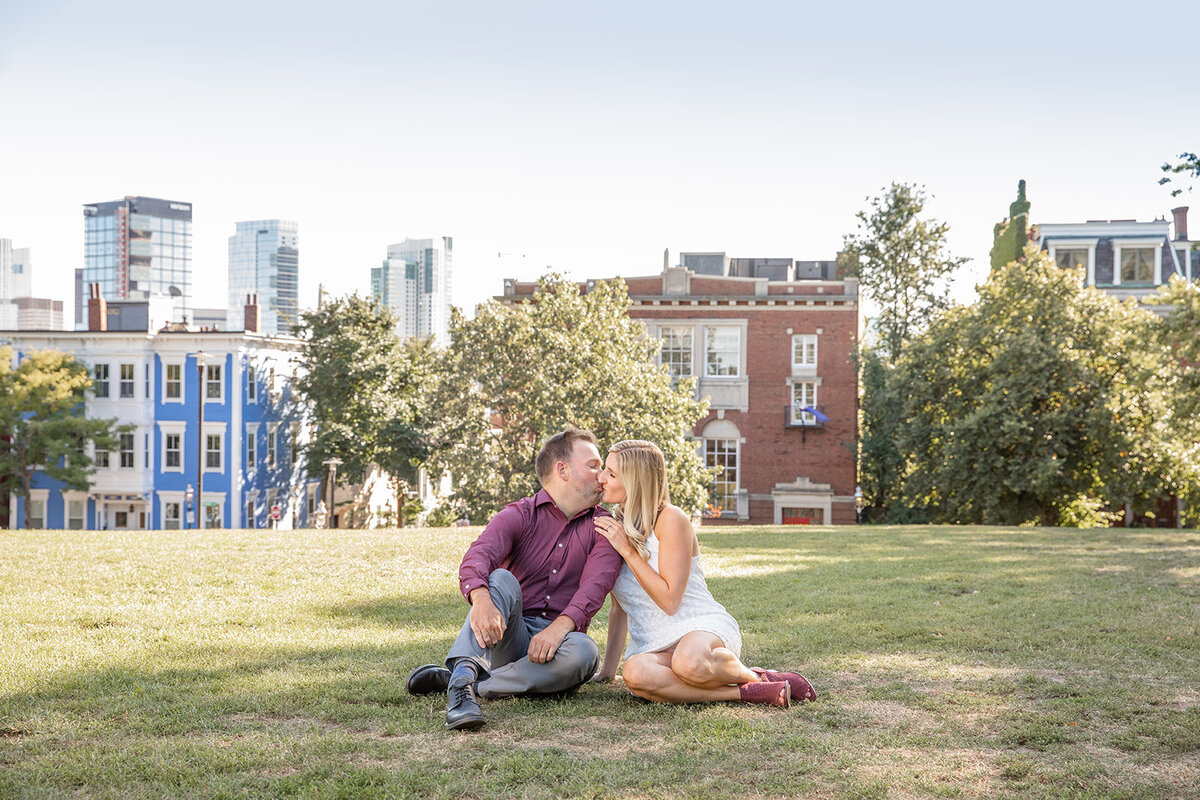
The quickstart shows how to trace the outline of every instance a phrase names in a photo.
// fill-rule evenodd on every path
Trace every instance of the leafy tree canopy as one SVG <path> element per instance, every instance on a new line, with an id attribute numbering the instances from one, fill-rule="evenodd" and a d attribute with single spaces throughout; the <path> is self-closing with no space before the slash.
<path id="1" fill-rule="evenodd" d="M 1084 284 L 1078 271 L 1062 270 L 1031 244 L 1023 259 L 993 272 L 975 304 L 950 309 L 906 348 L 897 370 L 905 424 L 899 428 L 898 448 L 907 458 L 904 493 L 910 505 L 926 508 L 935 522 L 1011 524 L 1102 523 L 1104 510 L 1125 502 L 1142 512 L 1163 494 L 1192 479 L 1195 468 L 1178 436 L 1180 421 L 1175 404 L 1178 370 L 1169 346 L 1156 333 L 1157 317 L 1132 301 L 1124 304 Z"/>
<path id="2" fill-rule="evenodd" d="M 553 274 L 540 280 L 532 301 L 510 306 L 493 301 L 480 305 L 475 318 L 469 321 L 456 311 L 451 321 L 451 343 L 443 357 L 434 404 L 437 420 L 433 430 L 430 466 L 435 473 L 448 472 L 454 476 L 455 498 L 474 520 L 483 520 L 507 504 L 540 489 L 533 466 L 537 448 L 545 437 L 571 424 L 594 431 L 602 448 L 629 437 L 658 443 L 666 456 L 672 501 L 688 511 L 697 510 L 707 502 L 710 474 L 701 464 L 689 436 L 694 423 L 706 413 L 707 402 L 696 400 L 694 378 L 674 384 L 664 369 L 653 363 L 659 344 L 647 336 L 641 323 L 628 317 L 629 300 L 623 280 L 599 282 L 585 294 L 576 284 Z"/>
<path id="3" fill-rule="evenodd" d="M 951 256 L 945 247 L 948 224 L 920 217 L 927 199 L 922 187 L 894 182 L 881 196 L 869 199 L 870 207 L 857 213 L 858 231 L 845 237 L 841 258 L 847 273 L 858 277 L 865 298 L 879 307 L 874 323 L 883 357 L 892 362 L 898 358 L 902 345 L 922 330 L 936 312 L 949 306 L 947 278 L 968 260 Z"/>
<path id="4" fill-rule="evenodd" d="M 323 461 L 335 457 L 344 461 L 337 474 L 354 483 L 362 480 L 371 465 L 376 465 L 398 479 L 413 483 L 417 466 L 425 454 L 422 407 L 423 390 L 429 380 L 433 353 L 427 340 L 400 341 L 395 332 L 396 318 L 390 311 L 373 300 L 356 294 L 326 302 L 321 309 L 303 312 L 295 332 L 305 341 L 301 358 L 303 367 L 295 382 L 300 397 L 311 406 L 316 428 L 307 448 L 309 471 L 315 476 L 323 476 Z"/>
<path id="5" fill-rule="evenodd" d="M 1166 174 L 1158 180 L 1160 185 L 1167 185 L 1179 179 L 1173 176 L 1183 176 L 1195 179 L 1200 178 L 1200 156 L 1194 153 L 1185 152 L 1178 156 L 1178 161 L 1174 163 L 1168 162 L 1161 165 L 1161 170 Z M 1186 190 L 1177 186 L 1169 194 L 1175 198 Z"/>
<path id="6" fill-rule="evenodd" d="M 16 368 L 12 368 L 12 350 L 0 345 L 0 431 L 6 432 L 7 438 L 0 438 L 0 491 L 14 493 L 28 501 L 34 473 L 40 470 L 49 477 L 64 483 L 68 489 L 84 491 L 90 487 L 89 478 L 94 471 L 93 462 L 86 449 L 89 441 L 99 449 L 113 450 L 118 446 L 116 421 L 111 419 L 91 419 L 84 416 L 85 391 L 92 385 L 87 368 L 68 354 L 53 349 L 27 353 Z"/>

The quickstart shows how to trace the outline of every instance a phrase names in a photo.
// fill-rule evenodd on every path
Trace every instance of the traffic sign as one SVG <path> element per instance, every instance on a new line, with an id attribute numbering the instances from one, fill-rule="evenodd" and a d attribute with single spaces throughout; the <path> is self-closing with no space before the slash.
<path id="1" fill-rule="evenodd" d="M 281 516 L 281 510 L 280 505 L 276 504 L 271 507 L 271 516 L 273 520 L 279 520 Z"/>

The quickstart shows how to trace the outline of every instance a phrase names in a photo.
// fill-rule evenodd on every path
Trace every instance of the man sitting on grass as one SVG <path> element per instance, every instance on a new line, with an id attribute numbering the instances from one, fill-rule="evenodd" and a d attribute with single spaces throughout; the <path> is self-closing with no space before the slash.
<path id="1" fill-rule="evenodd" d="M 486 723 L 476 697 L 491 699 L 515 695 L 568 696 L 593 676 L 599 664 L 599 648 L 585 631 L 614 585 L 622 560 L 607 539 L 597 533 L 593 518 L 608 513 L 596 507 L 602 493 L 599 480 L 603 465 L 594 433 L 570 428 L 547 439 L 536 457 L 536 469 L 543 489 L 497 513 L 465 554 L 459 570 L 460 588 L 472 607 L 443 667 L 432 664 L 419 667 L 408 676 L 407 689 L 411 694 L 447 693 L 446 728 L 469 731 Z"/>

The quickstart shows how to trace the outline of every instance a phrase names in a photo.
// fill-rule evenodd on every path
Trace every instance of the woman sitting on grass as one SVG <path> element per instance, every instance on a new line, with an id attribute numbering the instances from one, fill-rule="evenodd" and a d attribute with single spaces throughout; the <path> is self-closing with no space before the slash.
<path id="1" fill-rule="evenodd" d="M 671 703 L 737 701 L 787 707 L 792 700 L 816 700 L 816 694 L 806 679 L 798 673 L 747 668 L 739 659 L 741 640 L 738 624 L 710 594 L 700 565 L 698 541 L 687 514 L 669 503 L 665 461 L 661 450 L 651 442 L 628 440 L 613 445 L 600 478 L 604 502 L 616 504 L 614 518 L 596 517 L 596 526 L 625 560 L 613 590 L 605 660 L 595 680 L 610 680 L 615 676 L 627 635 L 629 639 L 622 676 L 629 690 L 647 700 Z"/>

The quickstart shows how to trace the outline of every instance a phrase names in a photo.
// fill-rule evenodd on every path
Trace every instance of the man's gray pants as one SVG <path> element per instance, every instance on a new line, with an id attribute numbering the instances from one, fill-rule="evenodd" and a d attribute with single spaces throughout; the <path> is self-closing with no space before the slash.
<path id="1" fill-rule="evenodd" d="M 592 678 L 599 665 L 599 651 L 595 642 L 586 634 L 576 631 L 568 633 L 551 660 L 545 663 L 532 663 L 527 656 L 530 639 L 553 621 L 541 616 L 523 616 L 521 586 L 509 570 L 497 569 L 489 575 L 489 592 L 493 602 L 507 623 L 502 640 L 488 649 L 480 647 L 471 628 L 469 614 L 446 660 L 447 667 L 453 670 L 453 662 L 460 658 L 471 658 L 479 667 L 481 676 L 476 686 L 477 695 L 489 699 L 521 694 L 538 695 L 571 693 Z"/>

